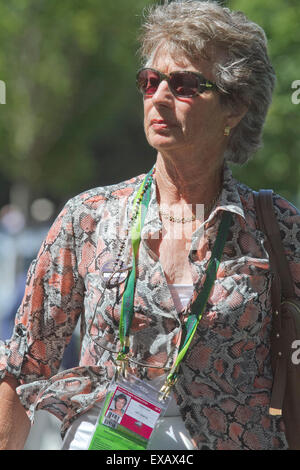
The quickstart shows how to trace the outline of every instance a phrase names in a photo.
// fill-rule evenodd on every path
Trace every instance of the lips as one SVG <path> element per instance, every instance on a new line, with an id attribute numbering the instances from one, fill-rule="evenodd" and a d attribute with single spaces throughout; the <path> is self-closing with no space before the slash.
<path id="1" fill-rule="evenodd" d="M 161 119 L 155 118 L 157 119 L 152 119 L 150 122 L 150 126 L 151 126 L 155 129 L 159 130 L 161 129 L 165 129 L 174 126 L 174 124 L 169 121 L 163 120 L 165 119 Z"/>

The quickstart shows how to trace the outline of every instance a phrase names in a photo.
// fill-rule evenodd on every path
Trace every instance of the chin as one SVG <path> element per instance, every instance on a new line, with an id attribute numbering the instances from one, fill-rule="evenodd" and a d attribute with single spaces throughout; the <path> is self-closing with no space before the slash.
<path id="1" fill-rule="evenodd" d="M 163 136 L 159 136 L 155 138 L 151 138 L 147 139 L 150 146 L 154 147 L 157 151 L 164 150 L 171 150 L 179 147 L 179 146 L 178 142 L 174 141 L 174 139 L 168 138 Z"/>

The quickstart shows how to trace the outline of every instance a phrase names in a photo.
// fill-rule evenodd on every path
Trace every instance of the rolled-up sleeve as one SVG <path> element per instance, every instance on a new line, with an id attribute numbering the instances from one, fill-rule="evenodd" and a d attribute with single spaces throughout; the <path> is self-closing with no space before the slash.
<path id="1" fill-rule="evenodd" d="M 37 380 L 46 379 L 57 373 L 66 346 L 70 340 L 80 314 L 83 308 L 83 298 L 84 284 L 78 273 L 77 267 L 76 242 L 73 228 L 72 211 L 72 199 L 65 206 L 55 221 L 42 245 L 37 257 L 32 263 L 28 272 L 23 300 L 16 314 L 14 329 L 11 339 L 0 343 L 0 379 L 7 375 L 16 377 L 21 385 Z"/>

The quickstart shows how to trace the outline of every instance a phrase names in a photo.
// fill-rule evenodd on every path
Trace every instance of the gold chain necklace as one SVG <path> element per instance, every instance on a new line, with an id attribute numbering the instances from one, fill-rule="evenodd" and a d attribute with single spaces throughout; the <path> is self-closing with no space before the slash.
<path id="1" fill-rule="evenodd" d="M 182 223 L 182 224 L 195 221 L 196 220 L 196 216 L 194 214 L 191 218 L 178 217 L 168 214 L 170 213 L 165 212 L 160 208 L 159 207 L 159 212 L 161 216 L 165 219 L 169 220 L 170 222 L 177 223 Z M 206 207 L 204 211 L 204 217 L 205 217 L 211 212 L 219 198 L 222 188 L 221 189 L 213 200 L 208 207 L 209 208 Z"/>

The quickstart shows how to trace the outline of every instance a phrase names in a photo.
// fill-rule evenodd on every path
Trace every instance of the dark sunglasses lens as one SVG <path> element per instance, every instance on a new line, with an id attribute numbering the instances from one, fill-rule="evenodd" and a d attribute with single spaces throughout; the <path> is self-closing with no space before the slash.
<path id="1" fill-rule="evenodd" d="M 199 80 L 197 76 L 190 73 L 185 72 L 181 73 L 182 72 L 175 72 L 177 73 L 171 74 L 169 82 L 171 88 L 175 95 L 185 97 L 190 97 L 196 95 L 198 92 Z"/>
<path id="2" fill-rule="evenodd" d="M 154 70 L 145 69 L 140 71 L 137 77 L 137 85 L 139 90 L 145 95 L 153 95 L 156 91 L 158 87 L 160 82 L 160 78 L 158 74 Z"/>

